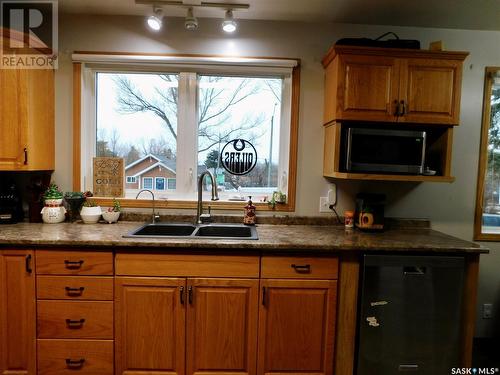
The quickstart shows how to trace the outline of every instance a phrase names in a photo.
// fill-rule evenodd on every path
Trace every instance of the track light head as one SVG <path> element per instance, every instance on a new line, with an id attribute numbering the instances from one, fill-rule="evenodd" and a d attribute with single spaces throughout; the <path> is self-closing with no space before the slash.
<path id="1" fill-rule="evenodd" d="M 231 33 L 235 32 L 237 28 L 237 24 L 233 17 L 233 13 L 231 9 L 227 9 L 225 14 L 225 18 L 223 22 L 222 23 L 222 27 L 223 31 L 227 33 Z"/>
<path id="2" fill-rule="evenodd" d="M 193 31 L 198 29 L 198 21 L 196 17 L 194 15 L 193 8 L 191 7 L 189 7 L 187 11 L 187 15 L 185 21 L 185 28 L 188 30 Z"/>
<path id="3" fill-rule="evenodd" d="M 150 28 L 155 31 L 159 31 L 160 30 L 162 26 L 163 12 L 162 8 L 158 7 L 153 7 L 153 15 L 149 16 L 147 20 L 147 23 Z"/>

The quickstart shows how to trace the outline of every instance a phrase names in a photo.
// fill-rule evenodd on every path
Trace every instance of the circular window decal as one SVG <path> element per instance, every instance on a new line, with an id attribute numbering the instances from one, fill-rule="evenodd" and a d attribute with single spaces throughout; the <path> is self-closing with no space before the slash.
<path id="1" fill-rule="evenodd" d="M 257 153 L 255 147 L 250 142 L 243 139 L 235 139 L 228 142 L 222 149 L 220 157 L 221 163 L 225 170 L 234 175 L 244 175 L 249 173 L 255 166 L 257 162 Z"/>

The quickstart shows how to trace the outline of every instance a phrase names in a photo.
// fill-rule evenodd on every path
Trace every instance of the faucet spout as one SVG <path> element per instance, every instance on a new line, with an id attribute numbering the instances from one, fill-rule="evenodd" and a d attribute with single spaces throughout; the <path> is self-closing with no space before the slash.
<path id="1" fill-rule="evenodd" d="M 146 192 L 150 193 L 152 197 L 152 224 L 154 224 L 159 220 L 160 216 L 156 214 L 155 209 L 155 196 L 153 192 L 151 190 L 147 189 L 142 189 L 137 193 L 136 198 L 137 200 L 141 193 Z"/>
<path id="2" fill-rule="evenodd" d="M 212 188 L 211 191 L 211 201 L 218 201 L 219 199 L 216 180 L 212 173 L 207 170 L 200 174 L 198 181 L 198 192 L 197 209 L 196 224 L 202 224 L 201 216 L 203 211 L 202 204 L 202 198 L 203 180 L 205 176 L 209 176 L 211 183 Z"/>

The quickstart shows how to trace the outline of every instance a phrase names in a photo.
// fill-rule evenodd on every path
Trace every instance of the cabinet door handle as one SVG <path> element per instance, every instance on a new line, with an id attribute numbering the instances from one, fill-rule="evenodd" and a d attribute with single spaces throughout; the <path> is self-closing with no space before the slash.
<path id="1" fill-rule="evenodd" d="M 27 165 L 28 163 L 28 152 L 27 148 L 24 148 L 23 153 L 24 151 L 24 165 Z"/>
<path id="2" fill-rule="evenodd" d="M 400 116 L 400 105 L 398 100 L 394 100 L 395 110 L 394 115 L 396 116 Z"/>
<path id="3" fill-rule="evenodd" d="M 85 319 L 81 318 L 83 319 L 76 320 L 68 319 L 65 320 L 68 327 L 69 328 L 82 328 L 84 323 L 85 323 Z"/>
<path id="4" fill-rule="evenodd" d="M 76 359 L 66 358 L 65 360 L 67 367 L 72 368 L 80 368 L 84 365 L 85 361 L 85 358 Z"/>
<path id="5" fill-rule="evenodd" d="M 309 273 L 311 272 L 311 268 L 310 264 L 301 265 L 291 264 L 291 267 L 298 273 Z"/>
<path id="6" fill-rule="evenodd" d="M 193 288 L 194 287 L 190 286 L 188 288 L 188 300 L 189 304 L 192 304 L 193 302 Z"/>
<path id="7" fill-rule="evenodd" d="M 71 269 L 80 269 L 84 262 L 83 260 L 76 261 L 72 261 L 66 260 L 64 261 L 66 268 Z"/>
<path id="8" fill-rule="evenodd" d="M 401 114 L 399 115 L 404 116 L 407 112 L 407 108 L 406 104 L 404 100 L 402 100 L 400 101 L 401 107 Z"/>
<path id="9" fill-rule="evenodd" d="M 80 287 L 76 288 L 66 286 L 65 288 L 67 295 L 72 296 L 80 296 L 82 295 L 85 288 L 84 287 Z"/>
<path id="10" fill-rule="evenodd" d="M 180 303 L 183 305 L 185 303 L 184 298 L 184 288 L 182 285 L 180 288 Z"/>
<path id="11" fill-rule="evenodd" d="M 264 285 L 262 288 L 262 305 L 265 306 L 266 306 L 266 288 Z"/>
<path id="12" fill-rule="evenodd" d="M 28 254 L 25 259 L 25 264 L 26 272 L 31 274 L 33 270 L 32 271 L 31 263 L 32 255 L 30 254 Z"/>

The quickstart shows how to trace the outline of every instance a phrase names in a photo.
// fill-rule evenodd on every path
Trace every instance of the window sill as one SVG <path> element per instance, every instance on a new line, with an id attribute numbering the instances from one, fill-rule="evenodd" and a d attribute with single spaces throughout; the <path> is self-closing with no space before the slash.
<path id="1" fill-rule="evenodd" d="M 155 200 L 155 208 L 166 209 L 197 209 L 197 201 L 169 200 Z M 210 206 L 214 210 L 243 210 L 243 208 L 247 203 L 244 201 L 233 202 L 227 201 L 217 201 L 203 200 L 204 207 Z M 274 210 L 268 203 L 253 202 L 258 211 L 294 212 L 295 210 L 294 204 L 290 203 L 284 204 L 276 204 Z M 152 208 L 152 200 L 140 199 L 118 199 L 122 208 Z M 109 198 L 93 197 L 92 200 L 101 207 L 113 207 L 113 199 Z"/>

